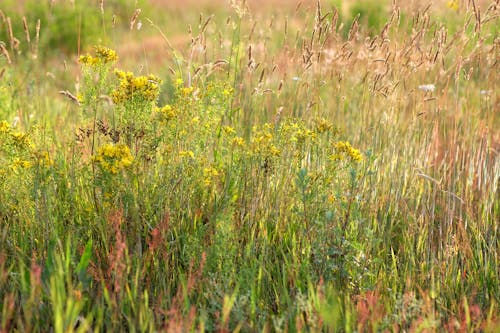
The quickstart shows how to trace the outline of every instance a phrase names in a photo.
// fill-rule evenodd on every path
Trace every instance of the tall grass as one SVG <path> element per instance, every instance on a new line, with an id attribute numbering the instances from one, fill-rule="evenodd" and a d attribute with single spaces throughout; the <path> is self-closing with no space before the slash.
<path id="1" fill-rule="evenodd" d="M 294 7 L 272 16 L 248 10 L 244 2 L 233 3 L 232 11 L 201 16 L 198 24 L 190 22 L 188 45 L 176 46 L 159 17 L 141 18 L 142 30 L 137 30 L 138 12 L 130 10 L 134 31 L 118 26 L 107 28 L 105 38 L 119 45 L 122 38 L 153 38 L 160 50 L 161 62 L 149 57 L 145 42 L 142 59 L 133 59 L 105 48 L 89 49 L 89 56 L 44 62 L 20 51 L 26 42 L 31 55 L 38 52 L 28 34 L 24 41 L 11 35 L 1 43 L 0 121 L 0 264 L 1 326 L 3 331 L 361 331 L 495 331 L 499 321 L 500 132 L 498 1 L 482 6 L 472 1 L 441 8 L 425 7 L 411 11 L 394 5 L 379 17 L 356 16 L 349 22 L 341 11 L 321 3 Z M 1 23 L 8 33 L 10 21 L 4 13 Z M 111 14 L 105 5 L 101 18 Z M 156 70 L 157 78 L 143 70 Z"/>

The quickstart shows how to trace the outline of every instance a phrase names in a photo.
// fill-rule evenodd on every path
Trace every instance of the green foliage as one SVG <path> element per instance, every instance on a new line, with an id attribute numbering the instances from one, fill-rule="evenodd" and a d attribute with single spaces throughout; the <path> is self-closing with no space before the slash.
<path id="1" fill-rule="evenodd" d="M 386 3 L 382 2 L 367 0 L 362 0 L 360 1 L 356 1 L 350 6 L 349 11 L 349 16 L 351 21 L 359 15 L 359 21 L 362 27 L 366 28 L 371 34 L 376 34 L 380 32 L 390 17 L 388 8 L 386 8 Z"/>
<path id="2" fill-rule="evenodd" d="M 445 38 L 446 26 L 433 22 L 433 12 L 409 20 L 413 26 L 398 26 L 395 19 L 382 38 L 374 37 L 385 22 L 380 5 L 371 2 L 353 9 L 352 15 L 370 8 L 360 16 L 358 35 L 347 41 L 332 23 L 333 15 L 320 7 L 288 18 L 285 39 L 279 15 L 264 25 L 238 7 L 230 20 L 200 19 L 199 26 L 191 27 L 190 49 L 178 51 L 167 40 L 167 53 L 156 59 L 135 60 L 126 50 L 121 54 L 100 45 L 80 57 L 77 65 L 48 54 L 50 63 L 15 56 L 11 65 L 4 54 L 0 55 L 0 325 L 2 331 L 293 331 L 492 330 L 498 322 L 498 224 L 498 115 L 496 111 L 499 70 L 490 36 L 477 42 L 492 27 L 485 22 L 480 33 L 470 23 L 453 43 Z M 126 22 L 135 8 L 129 1 L 106 2 L 105 17 L 121 7 L 115 39 L 134 37 Z M 103 27 L 99 11 L 96 26 L 98 39 L 107 40 L 111 32 Z M 67 15 L 51 9 L 50 17 Z M 7 54 L 15 55 L 7 42 Z M 380 15 L 370 22 L 371 12 Z"/>

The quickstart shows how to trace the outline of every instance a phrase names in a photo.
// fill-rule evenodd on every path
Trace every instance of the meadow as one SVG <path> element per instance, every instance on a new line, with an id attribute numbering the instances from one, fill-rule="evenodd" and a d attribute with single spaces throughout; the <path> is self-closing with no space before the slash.
<path id="1" fill-rule="evenodd" d="M 0 7 L 0 332 L 9 332 L 341 332 L 498 332 L 500 325 L 500 1 L 479 0 L 381 2 L 373 0 L 345 1 L 162 1 L 88 0 L 72 1 L 2 0 Z"/>

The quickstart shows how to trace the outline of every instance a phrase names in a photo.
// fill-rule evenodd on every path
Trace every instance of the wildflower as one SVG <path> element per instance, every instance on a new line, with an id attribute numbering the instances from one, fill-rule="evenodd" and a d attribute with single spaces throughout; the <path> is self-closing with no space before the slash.
<path id="1" fill-rule="evenodd" d="M 184 82 L 182 78 L 178 78 L 174 81 L 176 82 L 174 83 L 177 88 L 178 88 L 184 84 Z"/>
<path id="2" fill-rule="evenodd" d="M 230 126 L 224 126 L 223 129 L 224 133 L 230 135 L 235 134 L 236 132 L 234 128 Z"/>
<path id="3" fill-rule="evenodd" d="M 345 156 L 349 157 L 352 161 L 356 162 L 360 162 L 363 158 L 359 150 L 352 147 L 350 143 L 346 141 L 340 141 L 334 144 L 334 146 L 337 154 L 333 154 L 330 158 L 332 160 L 341 160 Z"/>
<path id="4" fill-rule="evenodd" d="M 245 145 L 245 142 L 243 138 L 238 136 L 238 137 L 233 138 L 231 142 L 232 142 L 232 145 L 236 146 L 241 147 Z"/>
<path id="5" fill-rule="evenodd" d="M 198 124 L 200 121 L 200 117 L 196 116 L 197 117 L 193 117 L 191 120 L 191 124 L 194 125 Z"/>
<path id="6" fill-rule="evenodd" d="M 112 49 L 101 46 L 96 46 L 95 49 L 97 58 L 104 63 L 109 63 L 116 62 L 118 59 L 116 52 Z"/>
<path id="7" fill-rule="evenodd" d="M 176 112 L 171 105 L 166 105 L 160 108 L 158 107 L 155 107 L 155 111 L 161 116 L 162 120 L 167 121 L 168 121 L 175 118 L 177 114 Z"/>
<path id="8" fill-rule="evenodd" d="M 121 104 L 138 98 L 153 102 L 158 98 L 161 81 L 159 78 L 153 75 L 135 77 L 133 73 L 119 70 L 115 70 L 115 74 L 119 80 L 119 86 L 112 91 L 111 95 L 112 99 L 115 104 Z"/>
<path id="9" fill-rule="evenodd" d="M 188 157 L 192 159 L 194 159 L 194 152 L 190 150 L 186 151 L 180 151 L 179 154 L 180 157 Z"/>
<path id="10" fill-rule="evenodd" d="M 10 165 L 10 168 L 14 171 L 15 171 L 19 168 L 26 169 L 31 167 L 31 163 L 30 162 L 16 157 Z"/>
<path id="11" fill-rule="evenodd" d="M 88 54 L 87 55 L 83 55 L 79 57 L 79 61 L 82 65 L 83 64 L 90 66 L 94 66 L 99 64 L 99 59 Z"/>
<path id="12" fill-rule="evenodd" d="M 204 168 L 203 172 L 204 178 L 204 183 L 206 186 L 210 186 L 213 182 L 219 175 L 219 173 L 215 168 L 211 167 L 206 167 L 208 168 Z"/>
<path id="13" fill-rule="evenodd" d="M 7 121 L 3 120 L 4 121 L 0 121 L 0 133 L 9 133 L 10 131 L 10 125 Z"/>
<path id="14" fill-rule="evenodd" d="M 95 163 L 96 163 L 100 166 L 102 170 L 115 174 L 127 167 L 129 167 L 133 162 L 134 158 L 132 155 L 128 146 L 121 144 L 116 145 L 112 144 L 105 144 L 99 148 L 96 155 L 93 159 Z"/>
<path id="15" fill-rule="evenodd" d="M 13 140 L 16 146 L 21 147 L 29 148 L 33 148 L 34 146 L 30 139 L 28 134 L 23 132 L 11 132 L 11 137 Z"/>
<path id="16" fill-rule="evenodd" d="M 190 96 L 193 93 L 194 89 L 193 87 L 185 87 L 181 89 L 181 92 L 184 97 Z"/>
<path id="17" fill-rule="evenodd" d="M 46 151 L 39 151 L 41 152 L 36 152 L 34 157 L 38 166 L 45 167 L 49 167 L 53 165 L 55 163 L 54 162 L 50 157 L 49 153 Z"/>
<path id="18" fill-rule="evenodd" d="M 458 1 L 456 0 L 451 0 L 447 2 L 447 7 L 455 11 L 458 11 L 459 7 Z"/>
<path id="19" fill-rule="evenodd" d="M 231 87 L 226 87 L 223 91 L 223 95 L 227 97 L 227 96 L 231 96 L 233 93 L 233 88 Z"/>
<path id="20" fill-rule="evenodd" d="M 420 85 L 419 84 L 418 89 L 423 91 L 426 92 L 434 92 L 435 88 L 435 85 L 433 84 L 423 84 L 425 85 Z"/>
<path id="21" fill-rule="evenodd" d="M 104 64 L 116 62 L 118 59 L 116 52 L 114 50 L 104 47 L 100 46 L 96 46 L 95 49 L 96 56 L 95 57 L 89 54 L 80 56 L 79 61 L 81 63 L 90 66 L 96 66 L 100 64 Z"/>
<path id="22" fill-rule="evenodd" d="M 329 121 L 323 118 L 320 118 L 316 120 L 316 130 L 318 133 L 322 133 L 330 131 L 334 126 L 332 125 L 334 124 Z"/>

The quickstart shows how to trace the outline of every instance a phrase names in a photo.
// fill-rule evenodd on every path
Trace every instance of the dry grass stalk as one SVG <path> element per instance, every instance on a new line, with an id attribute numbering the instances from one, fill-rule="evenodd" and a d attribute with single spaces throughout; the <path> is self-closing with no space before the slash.
<path id="1" fill-rule="evenodd" d="M 35 42 L 35 44 L 33 50 L 32 49 L 33 54 L 33 58 L 36 59 L 38 56 L 38 49 L 40 37 L 40 32 L 41 22 L 39 18 L 37 21 L 36 27 Z"/>
<path id="2" fill-rule="evenodd" d="M 31 40 L 30 35 L 29 28 L 26 17 L 24 15 L 22 19 L 23 23 L 23 26 L 26 38 L 26 40 L 30 48 L 31 48 Z"/>
<path id="3" fill-rule="evenodd" d="M 132 17 L 131 16 L 130 25 L 130 30 L 133 30 L 137 20 L 141 12 L 141 9 L 137 8 L 139 9 L 136 9 Z"/>
<path id="4" fill-rule="evenodd" d="M 8 52 L 3 43 L 0 43 L 0 48 L 1 54 L 3 54 L 6 59 L 8 64 L 12 64 L 12 62 Z"/>

